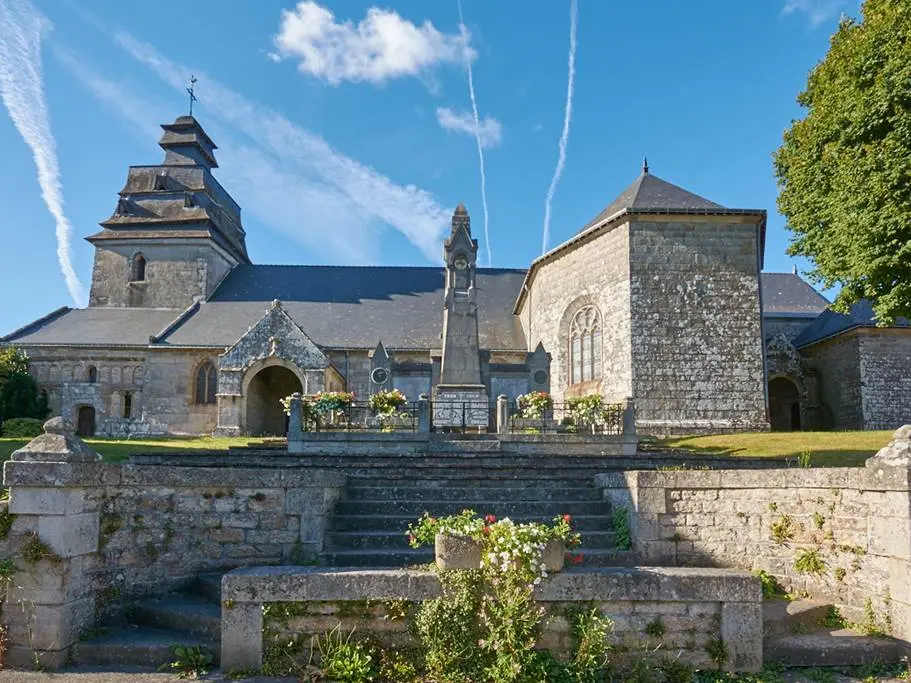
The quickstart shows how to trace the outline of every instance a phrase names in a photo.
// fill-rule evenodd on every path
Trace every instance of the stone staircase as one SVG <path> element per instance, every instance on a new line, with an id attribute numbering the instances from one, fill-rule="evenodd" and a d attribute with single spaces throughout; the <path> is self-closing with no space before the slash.
<path id="1" fill-rule="evenodd" d="M 508 517 L 516 521 L 550 521 L 557 515 L 570 514 L 583 538 L 582 552 L 585 563 L 591 565 L 609 564 L 615 555 L 611 504 L 602 499 L 589 472 L 576 473 L 572 468 L 556 469 L 549 473 L 523 472 L 520 468 L 498 469 L 489 473 L 481 468 L 466 468 L 442 472 L 413 469 L 393 478 L 350 477 L 343 497 L 337 502 L 331 518 L 320 563 L 330 566 L 363 567 L 397 567 L 433 562 L 433 548 L 413 549 L 409 547 L 405 531 L 425 510 L 436 516 L 454 514 L 468 507 L 481 514 L 493 514 L 499 518 Z"/>
<path id="2" fill-rule="evenodd" d="M 101 634 L 76 644 L 72 656 L 73 665 L 80 667 L 129 667 L 156 668 L 174 659 L 173 645 L 199 646 L 214 657 L 213 665 L 217 665 L 220 654 L 221 574 L 204 574 L 196 578 L 184 592 L 144 599 L 131 606 L 123 622 L 113 624 L 101 630 Z"/>

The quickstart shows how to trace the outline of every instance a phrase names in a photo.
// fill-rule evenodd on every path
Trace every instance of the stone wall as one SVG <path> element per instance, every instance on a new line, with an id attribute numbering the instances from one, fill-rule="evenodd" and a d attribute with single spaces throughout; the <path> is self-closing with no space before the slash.
<path id="1" fill-rule="evenodd" d="M 187 308 L 196 298 L 208 296 L 229 271 L 236 265 L 236 261 L 215 245 L 204 241 L 179 243 L 169 240 L 170 244 L 121 244 L 96 247 L 89 305 L 152 308 Z M 140 252 L 146 259 L 146 276 L 143 282 L 131 282 L 133 257 Z"/>
<path id="2" fill-rule="evenodd" d="M 728 656 L 723 667 L 730 670 L 758 670 L 762 665 L 762 628 L 761 595 L 757 578 L 738 572 L 713 569 L 637 568 L 603 568 L 553 574 L 540 586 L 535 595 L 549 615 L 540 644 L 564 656 L 570 647 L 569 625 L 565 617 L 567 607 L 594 604 L 614 622 L 613 642 L 633 648 L 644 648 L 647 653 L 674 657 L 703 668 L 715 668 L 706 647 L 715 639 L 723 640 Z M 390 647 L 413 643 L 403 620 L 388 618 L 390 601 L 395 601 L 395 613 L 400 613 L 402 607 L 438 596 L 439 584 L 436 573 L 410 570 L 336 570 L 329 572 L 315 568 L 249 569 L 234 571 L 222 580 L 222 668 L 260 669 L 264 647 L 298 638 L 308 645 L 311 635 L 320 635 L 340 624 L 346 635 L 356 625 L 355 638 L 371 636 Z M 296 603 L 290 610 L 269 610 L 273 613 L 298 613 L 289 619 L 264 619 L 262 605 L 269 602 Z M 665 632 L 661 638 L 646 636 L 646 627 L 659 621 Z"/>
<path id="3" fill-rule="evenodd" d="M 144 391 L 144 410 L 142 416 L 143 421 L 149 425 L 150 431 L 157 434 L 186 435 L 209 434 L 216 426 L 217 416 L 215 404 L 197 404 L 195 400 L 195 380 L 196 370 L 206 359 L 217 365 L 217 358 L 222 349 L 204 350 L 186 350 L 154 349 L 148 353 Z"/>
<path id="4" fill-rule="evenodd" d="M 619 402 L 631 395 L 629 247 L 628 225 L 622 224 L 591 238 L 582 241 L 550 259 L 538 265 L 520 310 L 520 318 L 524 325 L 529 350 L 541 343 L 552 355 L 550 389 L 557 401 L 563 400 L 570 392 L 568 333 L 573 314 L 585 304 L 594 304 L 599 308 L 602 318 L 602 380 L 584 388 L 584 392 L 601 393 L 608 402 Z"/>
<path id="5" fill-rule="evenodd" d="M 865 468 L 644 472 L 612 473 L 598 476 L 607 498 L 631 510 L 630 524 L 638 563 L 736 567 L 771 572 L 787 590 L 836 602 L 850 620 L 861 620 L 869 600 L 880 625 L 905 641 L 911 640 L 911 504 L 908 468 L 872 466 Z"/>
<path id="6" fill-rule="evenodd" d="M 10 642 L 6 665 L 32 667 L 36 656 L 45 666 L 60 667 L 66 660 L 69 647 L 119 602 L 142 595 L 174 590 L 201 572 L 264 564 L 292 564 L 307 561 L 321 550 L 327 517 L 345 482 L 342 474 L 312 469 L 215 466 L 201 467 L 102 463 L 82 442 L 66 433 L 60 420 L 55 432 L 39 437 L 4 464 L 4 485 L 10 488 L 9 512 L 14 515 L 7 535 L 0 539 L 0 559 L 12 558 L 17 570 L 1 616 Z"/>
<path id="7" fill-rule="evenodd" d="M 859 340 L 856 333 L 846 333 L 802 349 L 801 353 L 813 362 L 818 371 L 820 399 L 832 426 L 839 429 L 864 429 L 860 364 Z"/>
<path id="8" fill-rule="evenodd" d="M 632 361 L 632 384 L 639 428 L 646 434 L 712 432 L 733 429 L 767 429 L 765 394 L 764 350 L 759 292 L 759 238 L 755 215 L 739 221 L 733 216 L 682 222 L 677 218 L 648 217 L 648 221 L 632 221 L 629 228 Z"/>
<path id="9" fill-rule="evenodd" d="M 859 348 L 860 381 L 862 394 L 863 429 L 895 429 L 904 424 L 911 423 L 911 329 L 865 329 L 858 334 Z"/>

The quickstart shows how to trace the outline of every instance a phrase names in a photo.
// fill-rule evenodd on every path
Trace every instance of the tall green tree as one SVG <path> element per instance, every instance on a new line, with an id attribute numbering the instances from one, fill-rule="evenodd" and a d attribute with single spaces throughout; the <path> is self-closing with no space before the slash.
<path id="1" fill-rule="evenodd" d="M 784 133 L 784 143 L 773 158 L 780 189 L 778 205 L 793 235 L 788 254 L 808 257 L 814 264 L 810 279 L 826 287 L 842 286 L 835 307 L 843 311 L 862 297 L 872 300 L 879 324 L 891 324 L 896 316 L 911 317 L 911 2 L 907 0 L 864 0 L 861 21 L 843 19 L 832 38 L 828 54 L 811 72 L 806 89 L 797 98 L 807 113 Z"/>
<path id="2" fill-rule="evenodd" d="M 42 419 L 47 416 L 48 410 L 46 400 L 39 394 L 37 385 L 28 371 L 28 357 L 21 351 L 11 347 L 0 349 L 0 424 L 4 420 L 13 418 L 26 417 Z"/>

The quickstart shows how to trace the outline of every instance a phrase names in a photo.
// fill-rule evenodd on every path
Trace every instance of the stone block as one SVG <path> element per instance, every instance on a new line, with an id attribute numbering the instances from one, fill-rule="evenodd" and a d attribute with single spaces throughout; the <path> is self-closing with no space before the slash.
<path id="1" fill-rule="evenodd" d="M 725 645 L 729 657 L 724 667 L 730 671 L 760 671 L 763 665 L 763 632 L 762 607 L 760 602 L 739 603 L 735 602 L 724 602 L 721 608 L 721 622 L 720 635 Z"/>
<path id="2" fill-rule="evenodd" d="M 70 648 L 59 650 L 45 650 L 36 653 L 35 649 L 27 646 L 10 645 L 4 654 L 4 669 L 33 671 L 36 667 L 36 658 L 38 664 L 42 669 L 57 670 L 65 667 L 69 660 Z"/>
<path id="3" fill-rule="evenodd" d="M 32 488 L 16 486 L 11 489 L 10 494 L 9 511 L 14 514 L 35 515 L 60 515 L 85 512 L 97 509 L 97 502 L 90 499 L 85 488 Z"/>
<path id="4" fill-rule="evenodd" d="M 94 597 L 87 597 L 57 605 L 43 605 L 26 602 L 7 605 L 4 611 L 4 621 L 10 627 L 10 644 L 42 650 L 62 650 L 70 647 L 94 620 Z"/>
<path id="5" fill-rule="evenodd" d="M 223 671 L 259 670 L 262 666 L 263 642 L 262 630 L 263 626 L 262 605 L 255 603 L 236 603 L 229 609 L 223 605 L 221 619 L 221 655 L 220 664 Z"/>
<path id="6" fill-rule="evenodd" d="M 83 513 L 64 516 L 43 516 L 38 519 L 38 536 L 58 555 L 63 558 L 67 558 L 92 553 L 98 549 L 99 531 L 99 517 L 97 513 Z"/>

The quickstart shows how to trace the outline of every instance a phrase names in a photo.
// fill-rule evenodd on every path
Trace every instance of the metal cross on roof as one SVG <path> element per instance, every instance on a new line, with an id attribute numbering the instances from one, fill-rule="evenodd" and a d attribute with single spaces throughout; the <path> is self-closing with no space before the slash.
<path id="1" fill-rule="evenodd" d="M 192 118 L 193 112 L 193 103 L 198 101 L 194 93 L 195 89 L 195 85 L 197 82 L 195 75 L 191 75 L 189 82 L 190 86 L 186 89 L 190 97 L 189 114 Z"/>

